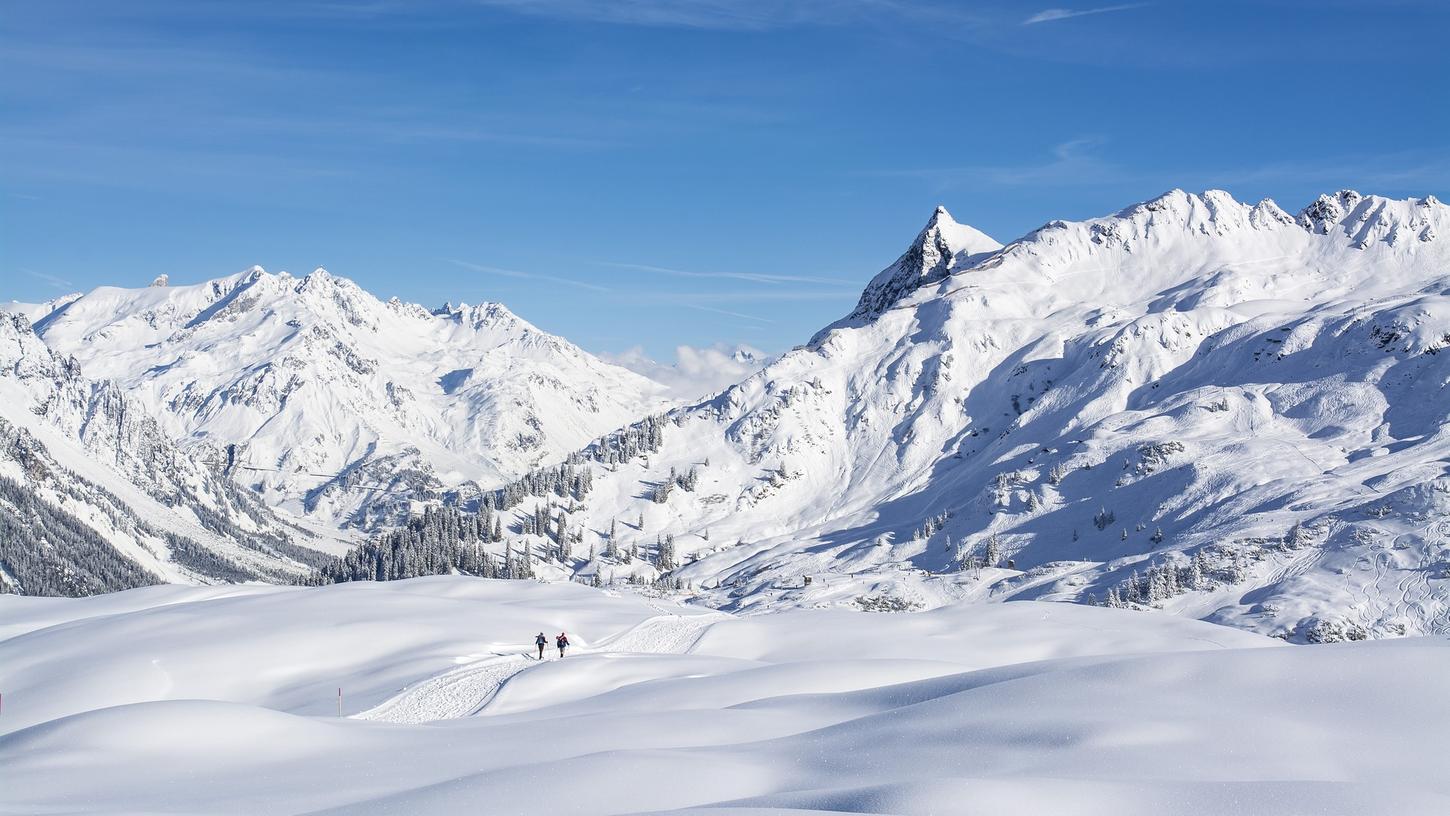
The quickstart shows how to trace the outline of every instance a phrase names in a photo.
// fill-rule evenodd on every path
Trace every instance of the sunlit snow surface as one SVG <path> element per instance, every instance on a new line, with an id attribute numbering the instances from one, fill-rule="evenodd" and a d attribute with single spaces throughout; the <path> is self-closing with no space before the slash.
<path id="1" fill-rule="evenodd" d="M 950 606 L 911 615 L 802 611 L 741 618 L 583 587 L 447 577 L 309 589 L 160 587 L 77 600 L 0 597 L 0 770 L 0 813 L 470 814 L 687 812 L 728 814 L 836 812 L 911 814 L 1424 814 L 1450 812 L 1450 786 L 1442 771 L 1450 703 L 1437 689 L 1450 664 L 1441 638 L 1299 648 L 1231 628 L 1160 614 L 1032 602 Z M 356 716 L 413 691 L 426 698 L 432 678 L 501 659 L 523 664 L 471 712 L 418 723 L 377 722 Z M 534 633 L 564 630 L 577 646 L 564 660 L 526 658 Z M 336 716 L 337 688 L 343 687 L 344 718 Z"/>
<path id="2" fill-rule="evenodd" d="M 237 477 L 282 508 L 335 522 L 372 523 L 395 492 L 450 488 L 472 479 L 491 483 L 563 457 L 596 436 L 664 406 L 663 386 L 600 360 L 561 338 L 542 332 L 497 303 L 428 308 L 395 300 L 381 301 L 352 282 L 319 269 L 301 278 L 255 269 L 190 287 L 102 288 L 54 306 L 25 308 L 49 346 L 77 357 L 88 376 L 117 380 L 144 402 L 171 435 L 236 446 Z"/>
<path id="3" fill-rule="evenodd" d="M 584 537 L 562 562 L 547 537 L 521 534 L 521 519 L 559 497 L 530 497 L 508 509 L 495 553 L 532 546 L 539 574 L 553 579 L 654 577 L 655 538 L 672 535 L 681 566 L 672 573 L 701 603 L 737 612 L 826 606 L 922 608 L 971 600 L 1033 599 L 1097 603 L 1200 560 L 1204 577 L 1129 600 L 1300 642 L 1450 632 L 1450 208 L 1430 196 L 1397 200 L 1340 190 L 1291 215 L 1272 202 L 1240 203 L 1223 191 L 1172 192 L 1097 219 L 1052 222 L 1004 246 L 938 211 L 900 259 L 873 278 L 848 316 L 715 397 L 669 412 L 658 451 L 593 467 L 593 490 L 568 511 L 567 526 Z M 656 399 L 656 386 L 532 328 L 496 305 L 440 310 L 377 300 L 348 281 L 319 271 L 300 279 L 254 271 L 194 287 L 104 290 L 26 311 L 49 347 L 78 357 L 87 377 L 119 377 L 171 432 L 238 446 L 232 475 L 275 506 L 323 522 L 376 526 L 400 520 L 412 498 L 469 499 L 462 485 L 563 456 L 593 435 L 638 418 Z M 644 558 L 603 557 L 608 530 Z M 698 477 L 657 503 L 660 485 L 694 470 Z M 961 569 L 995 540 L 996 567 Z"/>

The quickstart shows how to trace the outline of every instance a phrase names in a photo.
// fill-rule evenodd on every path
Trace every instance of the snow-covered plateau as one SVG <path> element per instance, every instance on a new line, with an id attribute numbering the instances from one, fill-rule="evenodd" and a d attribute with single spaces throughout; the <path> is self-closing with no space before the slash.
<path id="1" fill-rule="evenodd" d="M 953 604 L 913 615 L 808 609 L 742 617 L 576 585 L 443 577 L 322 587 L 154 587 L 80 599 L 0 596 L 0 813 L 27 814 L 811 814 L 1101 814 L 1159 816 L 1436 814 L 1450 811 L 1450 785 L 1442 771 L 1450 703 L 1430 688 L 1450 670 L 1450 649 L 1436 637 L 1305 647 L 1215 624 L 1159 614 L 1051 603 Z M 564 631 L 575 644 L 566 658 L 531 656 L 533 634 Z"/>
<path id="2" fill-rule="evenodd" d="M 18 309 L 52 353 L 50 368 L 120 387 L 199 468 L 256 494 L 301 545 L 331 529 L 386 531 L 425 501 L 485 514 L 492 531 L 442 556 L 436 530 L 478 532 L 478 522 L 419 527 L 411 550 L 389 539 L 329 576 L 392 577 L 487 567 L 561 580 L 652 583 L 705 606 L 736 612 L 825 607 L 910 611 L 977 600 L 1037 599 L 1162 610 L 1303 643 L 1440 633 L 1450 627 L 1450 353 L 1450 208 L 1432 197 L 1394 200 L 1347 191 L 1322 196 L 1293 216 L 1271 201 L 1243 204 L 1223 192 L 1171 192 L 1104 218 L 1052 222 L 1005 246 L 938 209 L 904 254 L 868 283 L 855 310 L 749 377 L 704 400 L 660 413 L 664 388 L 533 328 L 497 305 L 432 309 L 379 299 L 321 270 L 300 279 L 253 270 L 198 286 L 102 290 Z M 11 380 L 43 358 L 33 337 L 19 339 L 3 375 Z M 32 482 L 22 462 L 6 472 L 22 493 Z M 216 575 L 155 571 L 159 578 L 212 582 Z M 196 503 L 185 495 L 170 504 L 183 516 Z"/>

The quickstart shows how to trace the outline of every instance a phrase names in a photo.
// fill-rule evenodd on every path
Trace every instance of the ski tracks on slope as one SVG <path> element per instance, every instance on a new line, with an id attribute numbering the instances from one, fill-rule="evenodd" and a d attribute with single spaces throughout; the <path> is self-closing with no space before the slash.
<path id="1" fill-rule="evenodd" d="M 352 715 L 356 719 L 403 723 L 419 723 L 463 717 L 476 713 L 492 698 L 507 679 L 526 668 L 532 662 L 529 657 L 520 654 L 490 658 L 463 665 L 421 681 L 371 709 Z"/>
<path id="2" fill-rule="evenodd" d="M 592 652 L 665 654 L 684 654 L 690 652 L 707 629 L 713 624 L 729 618 L 727 614 L 719 613 L 685 616 L 667 613 L 646 620 L 595 648 L 583 651 Z"/>
<path id="3" fill-rule="evenodd" d="M 482 712 L 507 682 L 517 674 L 541 664 L 527 652 L 484 659 L 451 669 L 410 686 L 377 706 L 351 716 L 356 719 L 415 724 L 471 716 Z M 651 604 L 658 611 L 666 613 L 648 619 L 592 648 L 574 648 L 579 653 L 685 654 L 692 650 L 706 630 L 715 623 L 731 617 L 722 613 L 683 616 L 671 613 Z"/>

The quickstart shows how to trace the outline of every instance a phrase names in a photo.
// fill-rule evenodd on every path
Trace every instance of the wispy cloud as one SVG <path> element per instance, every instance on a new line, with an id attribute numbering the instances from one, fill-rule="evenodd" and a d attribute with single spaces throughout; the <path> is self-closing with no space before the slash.
<path id="1" fill-rule="evenodd" d="M 627 25 L 746 31 L 759 31 L 798 26 L 842 25 L 854 22 L 892 18 L 911 20 L 951 20 L 967 24 L 976 18 L 943 5 L 911 0 L 793 0 L 787 3 L 776 0 L 478 0 L 480 5 L 536 16 Z"/>
<path id="2" fill-rule="evenodd" d="M 833 285 L 850 285 L 851 281 L 840 279 L 811 276 L 781 275 L 774 274 L 739 272 L 705 272 L 681 270 L 644 264 L 616 262 L 599 262 L 600 265 L 622 269 L 630 269 L 670 276 L 700 279 L 730 279 L 771 284 L 794 283 Z"/>
<path id="3" fill-rule="evenodd" d="M 442 259 L 447 262 L 466 269 L 506 277 L 556 283 L 598 292 L 611 292 L 610 288 L 588 282 L 546 274 L 523 271 L 484 265 L 456 259 Z"/>
<path id="4" fill-rule="evenodd" d="M 1030 25 L 1063 20 L 1085 16 L 1135 9 L 1150 5 L 1146 3 L 1133 3 L 1088 9 L 1073 9 L 1051 8 L 1037 12 L 1023 21 L 1022 25 Z"/>
<path id="5" fill-rule="evenodd" d="M 19 270 L 24 275 L 48 284 L 55 288 L 67 290 L 74 288 L 74 284 L 70 281 L 59 277 L 29 269 L 23 268 Z"/>
<path id="6" fill-rule="evenodd" d="M 697 310 L 751 321 L 763 324 L 773 324 L 775 321 L 744 313 L 707 306 L 702 304 L 685 302 L 678 305 Z"/>
<path id="7" fill-rule="evenodd" d="M 1430 154 L 1411 152 L 1400 152 L 1357 156 L 1345 155 L 1275 162 L 1251 166 L 1206 171 L 1202 174 L 1208 183 L 1219 185 L 1257 185 L 1294 186 L 1313 185 L 1337 189 L 1344 186 L 1358 186 L 1362 191 L 1388 195 L 1422 195 L 1428 193 L 1443 194 L 1450 186 L 1450 154 Z"/>
<path id="8" fill-rule="evenodd" d="M 859 288 L 795 290 L 759 289 L 725 291 L 671 292 L 638 291 L 630 296 L 636 301 L 646 302 L 684 304 L 707 303 L 767 303 L 790 302 L 829 302 L 856 298 L 859 294 Z"/>
<path id="9" fill-rule="evenodd" d="M 1054 145 L 1042 161 L 1013 164 L 992 164 L 962 165 L 889 171 L 882 175 L 915 177 L 935 182 L 943 188 L 965 185 L 979 185 L 993 187 L 1066 186 L 1121 181 L 1125 171 L 1101 157 L 1093 149 L 1103 142 L 1098 137 L 1080 137 Z"/>

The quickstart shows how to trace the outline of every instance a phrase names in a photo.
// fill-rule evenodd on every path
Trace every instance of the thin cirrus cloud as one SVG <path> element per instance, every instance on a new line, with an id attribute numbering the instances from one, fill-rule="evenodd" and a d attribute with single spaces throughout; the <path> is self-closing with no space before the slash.
<path id="1" fill-rule="evenodd" d="M 700 311 L 751 321 L 763 324 L 773 324 L 775 321 L 745 313 L 708 306 L 702 304 L 686 302 L 680 305 Z"/>
<path id="2" fill-rule="evenodd" d="M 854 21 L 890 16 L 907 19 L 941 17 L 947 12 L 935 4 L 905 0 L 795 0 L 791 3 L 772 0 L 596 0 L 476 0 L 481 6 L 535 16 L 636 26 L 692 28 L 734 31 L 764 31 L 796 26 L 840 25 Z"/>
<path id="3" fill-rule="evenodd" d="M 800 283 L 844 286 L 852 283 L 848 280 L 811 276 L 782 275 L 759 273 L 711 272 L 689 271 L 644 264 L 616 262 L 599 262 L 603 266 L 647 272 L 669 276 L 702 279 L 729 279 L 771 284 L 790 283 Z"/>
<path id="4" fill-rule="evenodd" d="M 1134 3 L 1087 9 L 1073 9 L 1051 8 L 1037 12 L 1023 21 L 1022 25 L 1031 25 L 1058 21 L 1092 15 L 1123 11 L 1144 7 L 1147 3 Z"/>
<path id="5" fill-rule="evenodd" d="M 456 259 L 442 259 L 447 262 L 466 269 L 489 274 L 520 279 L 552 282 L 597 292 L 611 292 L 611 288 L 587 282 L 556 276 L 484 265 Z"/>
<path id="6" fill-rule="evenodd" d="M 1103 143 L 1098 137 L 1081 137 L 1054 145 L 1042 160 L 1020 163 L 957 165 L 886 171 L 878 175 L 919 178 L 933 183 L 943 189 L 961 186 L 980 186 L 1002 188 L 1029 186 L 1062 187 L 1109 183 L 1123 181 L 1124 169 L 1097 155 L 1095 148 Z"/>
<path id="7" fill-rule="evenodd" d="M 30 269 L 21 269 L 20 271 L 27 276 L 46 283 L 55 288 L 60 289 L 69 289 L 75 285 L 69 280 Z"/>

